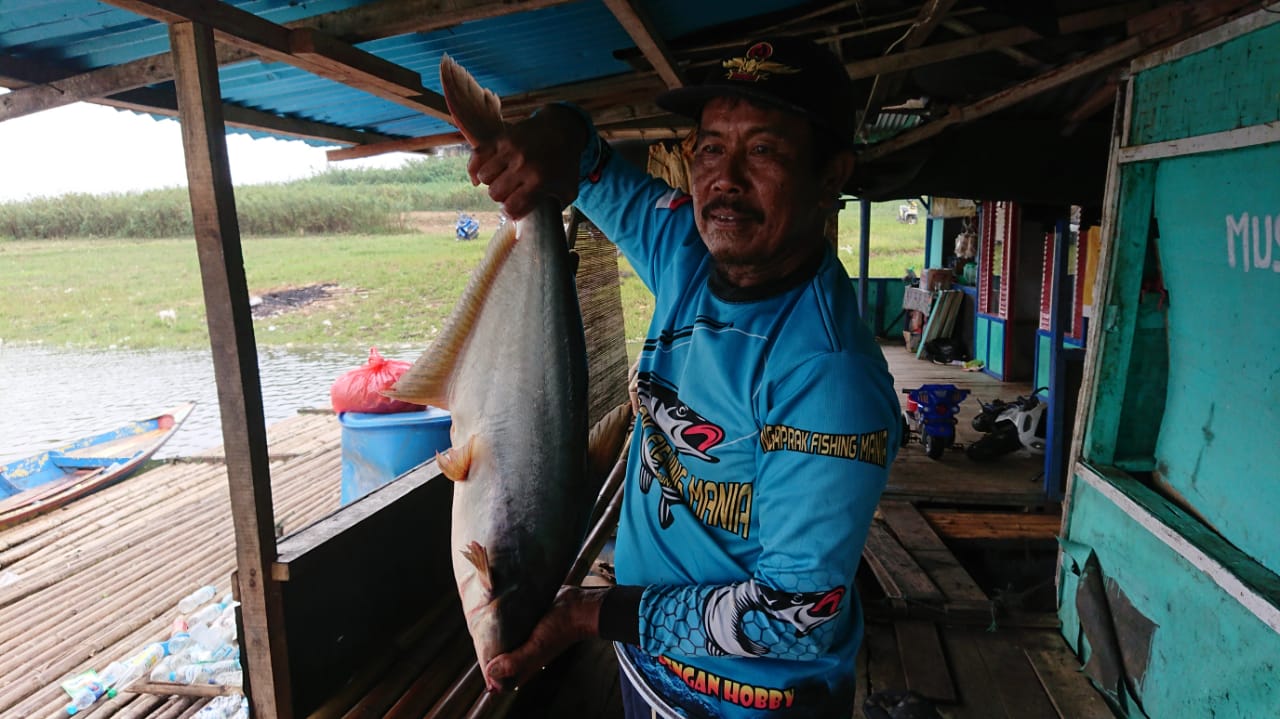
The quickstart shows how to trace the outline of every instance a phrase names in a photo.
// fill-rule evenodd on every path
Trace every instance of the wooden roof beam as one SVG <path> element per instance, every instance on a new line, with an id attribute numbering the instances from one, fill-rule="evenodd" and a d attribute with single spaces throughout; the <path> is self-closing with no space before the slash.
<path id="1" fill-rule="evenodd" d="M 1062 136 L 1069 136 L 1074 134 L 1081 124 L 1103 110 L 1114 106 L 1118 92 L 1120 71 L 1112 71 L 1099 87 L 1080 103 L 1064 118 Z"/>
<path id="2" fill-rule="evenodd" d="M 261 131 L 303 139 L 310 139 L 339 144 L 349 144 L 353 145 L 391 141 L 395 139 L 391 136 L 355 130 L 349 128 L 297 118 L 285 117 L 238 105 L 223 102 L 222 109 L 224 123 L 229 126 L 247 130 Z M 96 104 L 154 114 L 176 117 L 178 113 L 176 95 L 166 91 L 142 88 L 95 100 Z"/>
<path id="3" fill-rule="evenodd" d="M 327 152 L 327 160 L 333 161 L 364 158 L 392 152 L 419 152 L 433 148 L 466 142 L 458 131 L 440 134 L 411 138 L 397 139 L 354 147 L 334 149 Z M 605 109 L 591 114 L 600 132 L 607 137 L 612 130 L 608 125 L 670 116 L 651 101 L 637 104 L 627 104 L 609 103 Z M 507 119 L 513 120 L 520 116 L 513 113 L 506 113 Z"/>
<path id="4" fill-rule="evenodd" d="M 221 41 L 246 49 L 270 59 L 289 64 L 317 75 L 345 84 L 443 120 L 452 121 L 442 95 L 423 87 L 419 74 L 311 28 L 291 29 L 221 2 L 204 2 L 200 0 L 107 0 L 111 4 L 149 18 L 169 23 L 192 21 L 209 26 Z"/>
<path id="5" fill-rule="evenodd" d="M 622 101 L 626 98 L 640 97 L 651 99 L 662 90 L 661 80 L 653 73 L 637 73 L 632 75 L 614 76 L 545 88 L 529 92 L 512 95 L 502 98 L 504 115 L 509 117 L 527 114 L 548 103 L 559 101 L 577 102 L 584 105 Z"/>
<path id="6" fill-rule="evenodd" d="M 954 107 L 944 116 L 870 147 L 860 155 L 865 161 L 878 159 L 935 136 L 950 126 L 978 119 L 1019 103 L 1029 98 L 1135 56 L 1150 46 L 1139 38 L 1134 37 L 1024 82 L 965 106 Z"/>
<path id="7" fill-rule="evenodd" d="M 638 48 L 669 89 L 683 87 L 685 83 L 673 57 L 667 45 L 650 19 L 633 0 L 603 0 L 604 4 L 635 43 Z"/>
<path id="8" fill-rule="evenodd" d="M 954 107 L 944 116 L 865 149 L 860 156 L 865 161 L 876 160 L 938 135 L 952 125 L 972 121 L 1010 107 L 1036 95 L 1076 79 L 1128 60 L 1157 46 L 1177 41 L 1229 20 L 1243 9 L 1256 5 L 1258 0 L 1206 0 L 1199 2 L 1183 2 L 1159 8 L 1130 21 L 1130 27 L 1142 29 L 1139 33 L 1123 41 L 965 106 Z"/>
<path id="9" fill-rule="evenodd" d="M 290 23 L 290 27 L 312 27 L 327 34 L 354 43 L 414 33 L 428 32 L 472 21 L 543 9 L 565 4 L 577 0 L 382 0 L 339 11 L 315 16 Z"/>
<path id="10" fill-rule="evenodd" d="M 389 141 L 396 138 L 376 133 L 363 132 L 346 127 L 297 118 L 291 118 L 223 102 L 223 113 L 226 124 L 234 127 L 341 144 L 358 144 Z M 92 100 L 95 104 L 147 113 L 176 117 L 178 111 L 176 95 L 173 91 L 139 88 Z M 19 89 L 0 97 L 0 101 L 28 87 L 49 83 L 51 78 L 58 78 L 58 69 L 46 64 L 30 60 L 0 56 L 0 84 Z"/>
<path id="11" fill-rule="evenodd" d="M 912 50 L 846 63 L 846 68 L 854 79 L 897 73 L 910 69 L 957 59 L 986 52 L 1007 50 L 1016 45 L 1041 39 L 1042 35 L 1029 28 L 1017 26 L 952 41 L 939 43 Z M 1068 35 L 1127 22 L 1139 16 L 1151 6 L 1150 0 L 1141 1 L 1065 16 L 1057 20 L 1061 34 Z M 973 29 L 962 22 L 949 19 L 943 21 L 943 25 L 963 27 L 971 34 Z M 1033 57 L 1027 60 L 1043 68 L 1043 63 Z"/>
<path id="12" fill-rule="evenodd" d="M 464 22 L 559 5 L 572 0 L 523 0 L 517 3 L 506 0 L 383 0 L 370 4 L 301 19 L 284 25 L 290 29 L 313 28 L 352 44 L 412 32 L 427 32 Z M 101 68 L 33 86 L 0 98 L 0 121 L 80 101 L 86 101 L 173 80 L 173 68 L 170 53 L 162 53 L 113 66 Z M 218 65 L 228 65 L 258 57 L 253 51 L 222 43 L 216 45 Z"/>
<path id="13" fill-rule="evenodd" d="M 393 152 L 421 152 L 435 148 L 464 143 L 465 139 L 460 132 L 449 132 L 435 135 L 395 139 L 383 142 L 367 143 L 351 147 L 334 149 L 326 151 L 326 159 L 330 162 L 371 157 Z"/>
<path id="14" fill-rule="evenodd" d="M 918 48 L 924 44 L 938 26 L 946 17 L 956 0 L 925 0 L 921 7 L 913 24 L 892 49 L 904 52 Z M 896 94 L 905 78 L 899 71 L 878 75 L 867 102 L 864 122 L 872 122 L 877 116 L 886 99 Z"/>
<path id="15" fill-rule="evenodd" d="M 105 84 L 100 81 L 102 71 L 93 71 L 19 89 L 0 98 L 0 121 L 11 119 L 70 104 L 148 86 L 157 82 L 154 77 L 166 75 L 169 80 L 173 77 L 173 66 L 171 56 L 167 54 L 146 58 L 147 62 L 131 63 L 113 68 L 110 82 Z"/>
<path id="16" fill-rule="evenodd" d="M 1004 55 L 1020 65 L 1038 71 L 1044 71 L 1049 66 L 1030 54 L 1011 45 L 1002 45 L 993 48 L 994 51 Z M 949 18 L 942 23 L 945 28 L 964 38 L 976 37 L 981 35 L 974 27 L 960 20 Z M 1039 35 L 1037 32 L 1034 39 L 1038 39 Z"/>

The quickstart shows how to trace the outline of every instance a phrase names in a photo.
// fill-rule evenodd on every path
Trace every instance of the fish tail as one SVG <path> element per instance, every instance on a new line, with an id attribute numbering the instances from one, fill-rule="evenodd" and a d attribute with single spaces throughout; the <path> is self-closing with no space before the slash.
<path id="1" fill-rule="evenodd" d="M 480 86 L 473 76 L 447 55 L 443 55 L 440 65 L 440 76 L 443 93 L 454 123 L 473 147 L 494 140 L 506 131 L 501 112 L 501 102 L 496 94 Z"/>

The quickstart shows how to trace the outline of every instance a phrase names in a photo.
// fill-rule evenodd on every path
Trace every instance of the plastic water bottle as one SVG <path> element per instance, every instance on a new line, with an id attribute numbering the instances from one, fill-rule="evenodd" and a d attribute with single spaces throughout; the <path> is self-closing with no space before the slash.
<path id="1" fill-rule="evenodd" d="M 232 638 L 234 638 L 234 633 L 236 630 L 236 621 L 235 608 L 241 605 L 234 603 L 221 603 L 223 609 L 220 615 L 213 623 L 216 626 L 226 628 L 232 632 Z"/>
<path id="2" fill-rule="evenodd" d="M 221 615 L 225 607 L 217 603 L 213 603 L 204 606 L 197 611 L 189 615 L 187 619 L 189 630 L 198 625 L 207 625 L 216 621 Z"/>
<path id="3" fill-rule="evenodd" d="M 135 680 L 149 673 L 166 655 L 166 648 L 164 644 L 154 643 L 148 645 L 134 655 L 125 660 L 112 663 L 99 675 L 104 686 L 122 689 Z"/>
<path id="4" fill-rule="evenodd" d="M 228 644 L 234 643 L 236 639 L 234 628 L 216 624 L 211 626 L 201 625 L 193 627 L 189 634 L 194 643 L 203 649 L 214 651 Z"/>
<path id="5" fill-rule="evenodd" d="M 177 663 L 177 655 L 170 654 L 162 659 L 151 670 L 149 676 L 150 681 L 155 682 L 163 682 L 168 681 L 168 674 Z"/>
<path id="6" fill-rule="evenodd" d="M 216 685 L 238 687 L 243 687 L 243 673 L 242 669 L 238 668 L 234 670 L 219 672 L 212 677 L 211 683 Z"/>
<path id="7" fill-rule="evenodd" d="M 193 639 L 189 632 L 176 632 L 165 644 L 169 655 L 175 655 L 182 652 L 193 643 Z"/>
<path id="8" fill-rule="evenodd" d="M 66 707 L 67 715 L 73 715 L 91 706 L 102 696 L 109 692 L 107 687 L 102 681 L 90 681 L 78 689 L 72 696 L 71 702 Z"/>
<path id="9" fill-rule="evenodd" d="M 182 684 L 209 684 L 215 675 L 241 669 L 237 660 L 223 660 L 218 662 L 190 664 L 177 667 L 169 674 L 169 681 Z"/>
<path id="10" fill-rule="evenodd" d="M 115 686 L 119 684 L 119 679 L 126 671 L 125 661 L 114 661 L 107 666 L 99 675 L 105 686 Z"/>
<path id="11" fill-rule="evenodd" d="M 196 590 L 179 601 L 177 607 L 178 611 L 183 614 L 189 614 L 197 608 L 213 599 L 216 594 L 216 587 L 207 585 Z"/>

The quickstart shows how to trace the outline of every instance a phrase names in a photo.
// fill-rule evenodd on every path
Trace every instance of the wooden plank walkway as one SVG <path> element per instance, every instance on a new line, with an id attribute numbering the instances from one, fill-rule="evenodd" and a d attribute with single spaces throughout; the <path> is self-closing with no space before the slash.
<path id="1" fill-rule="evenodd" d="M 1001 506 L 1016 510 L 1045 507 L 1042 476 L 1044 458 L 1031 456 L 1027 451 L 1014 452 L 991 462 L 981 463 L 973 462 L 958 448 L 949 449 L 939 461 L 928 458 L 918 440 L 902 449 L 894 463 L 885 493 L 886 498 L 945 504 Z M 1010 400 L 1017 396 L 1029 394 L 1032 388 L 1028 383 L 1002 382 L 981 372 L 966 372 L 959 368 L 917 359 L 900 343 L 881 345 L 898 389 L 913 389 L 929 383 L 952 384 L 971 393 L 961 404 L 957 428 L 957 442 L 962 445 L 976 440 L 982 435 L 972 428 L 971 421 L 980 411 L 979 399 L 988 402 L 997 398 Z M 905 408 L 906 395 L 898 394 Z"/>
<path id="2" fill-rule="evenodd" d="M 1063 715 L 1089 717 L 1091 690 L 1080 688 L 1073 658 L 1053 629 L 1027 628 L 1053 619 L 1022 617 L 996 635 L 985 632 L 992 607 L 986 595 L 946 546 L 946 539 L 1051 538 L 1057 522 L 1056 506 L 1044 502 L 1038 478 L 1040 458 L 1011 455 L 989 464 L 974 464 L 958 450 L 931 461 L 917 442 L 903 449 L 894 467 L 868 547 L 867 562 L 885 597 L 868 601 L 868 635 L 859 663 L 862 689 L 911 688 L 941 700 L 946 716 L 1036 716 L 1046 705 Z M 0 590 L 0 717 L 63 717 L 67 697 L 58 684 L 83 670 L 99 668 L 169 634 L 177 600 L 198 586 L 212 584 L 227 593 L 235 554 L 226 476 L 219 447 L 154 468 L 44 517 L 0 532 L 0 577 L 14 581 Z M 338 508 L 341 430 L 333 414 L 308 412 L 270 427 L 268 439 L 278 531 L 291 534 Z M 379 668 L 386 674 L 377 689 L 336 714 L 379 706 L 396 716 L 423 716 L 441 693 L 438 663 L 470 646 L 454 632 L 410 632 Z M 539 693 L 529 690 L 513 708 L 512 716 L 545 715 L 549 706 L 577 716 L 620 717 L 614 657 L 607 644 L 594 642 L 575 651 Z M 900 389 L 931 382 L 953 383 L 984 399 L 1022 395 L 1031 388 L 915 359 L 901 345 L 884 347 Z M 126 693 L 90 708 L 93 717 L 183 717 L 192 715 L 208 698 Z M 968 423 L 979 407 L 974 395 L 963 404 L 957 440 L 967 442 L 978 438 Z M 452 688 L 463 693 L 478 690 L 472 681 Z"/>
<path id="3" fill-rule="evenodd" d="M 201 585 L 214 584 L 220 596 L 229 591 L 235 555 L 227 479 L 218 448 L 202 453 L 205 462 L 168 462 L 44 516 L 0 532 L 0 575 L 15 581 L 0 590 L 0 717 L 64 717 L 68 698 L 58 684 L 87 669 L 98 669 L 168 635 L 179 599 Z M 273 426 L 268 433 L 276 527 L 290 533 L 326 515 L 338 507 L 340 469 L 339 426 L 333 414 L 302 414 Z M 126 693 L 109 700 L 103 699 L 82 714 L 97 717 L 175 717 L 188 715 L 207 702 L 207 698 L 173 697 Z"/>

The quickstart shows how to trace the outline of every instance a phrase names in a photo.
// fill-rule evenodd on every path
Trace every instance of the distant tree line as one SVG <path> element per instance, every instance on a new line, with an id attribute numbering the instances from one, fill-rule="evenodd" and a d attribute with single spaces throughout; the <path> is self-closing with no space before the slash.
<path id="1" fill-rule="evenodd" d="M 401 213 L 419 211 L 495 210 L 483 188 L 472 187 L 465 174 L 466 156 L 420 158 L 395 169 L 330 169 L 305 179 L 282 184 L 250 185 L 236 188 L 236 207 L 242 235 L 352 234 L 393 232 L 402 230 Z M 183 187 L 132 193 L 100 195 L 82 194 L 0 203 L 0 239 L 34 239 L 76 237 L 160 238 L 193 234 L 188 191 Z"/>

